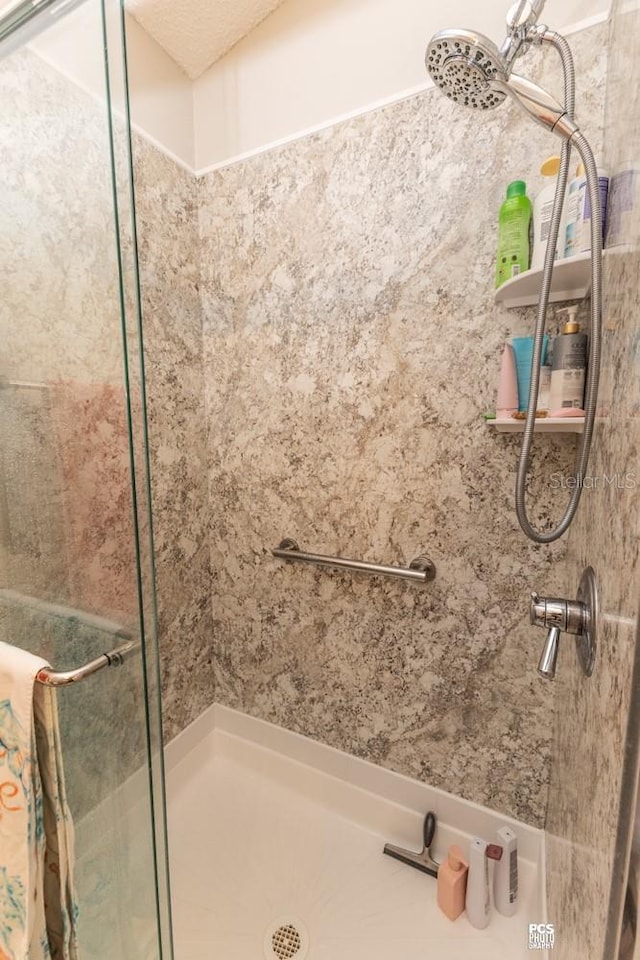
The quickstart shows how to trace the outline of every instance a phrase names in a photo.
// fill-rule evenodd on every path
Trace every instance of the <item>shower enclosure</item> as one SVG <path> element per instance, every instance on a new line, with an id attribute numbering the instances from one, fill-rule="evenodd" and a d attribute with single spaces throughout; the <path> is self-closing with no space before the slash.
<path id="1" fill-rule="evenodd" d="M 0 638 L 46 658 L 54 671 L 70 671 L 118 648 L 130 651 L 125 660 L 59 689 L 58 699 L 69 799 L 75 824 L 81 960 L 172 957 L 166 849 L 162 746 L 142 354 L 123 27 L 119 2 L 89 0 L 79 9 L 46 1 L 14 5 L 0 25 L 0 75 L 3 91 L 0 154 L 2 206 L 0 246 L 3 279 L 0 311 Z M 47 63 L 47 51 L 64 45 L 68 19 L 83 17 L 84 55 L 93 66 L 91 90 L 81 91 Z"/>
<path id="2" fill-rule="evenodd" d="M 309 152 L 306 140 L 198 180 L 141 137 L 135 149 L 147 165 L 137 184 L 147 330 L 149 368 L 183 393 L 149 391 L 152 412 L 172 407 L 152 438 L 180 423 L 182 446 L 196 451 L 187 476 L 168 445 L 153 462 L 172 509 L 155 509 L 160 597 L 173 592 L 163 627 L 166 731 L 173 735 L 218 706 L 264 721 L 339 751 L 346 770 L 354 755 L 412 777 L 439 778 L 454 800 L 485 801 L 546 829 L 548 920 L 556 924 L 558 957 L 617 960 L 638 770 L 640 659 L 637 646 L 638 500 L 611 486 L 591 489 L 567 540 L 566 560 L 516 540 L 504 513 L 507 457 L 477 428 L 472 392 L 458 413 L 455 393 L 481 355 L 497 355 L 499 326 L 491 293 L 474 280 L 450 296 L 452 265 L 470 243 L 489 261 L 491 199 L 497 182 L 486 169 L 506 170 L 510 152 L 523 164 L 535 136 L 504 109 L 483 120 L 490 134 L 461 164 L 458 138 L 474 136 L 462 110 L 456 131 L 427 91 L 324 134 Z M 143 359 L 122 0 L 26 0 L 3 9 L 0 1 L 0 263 L 0 639 L 45 656 L 54 671 L 70 671 L 126 647 L 128 656 L 58 690 L 66 779 L 75 824 L 80 960 L 173 960 Z M 619 243 L 605 258 L 602 408 L 595 425 L 593 478 L 634 473 L 640 441 L 637 308 L 640 271 L 640 125 L 628 121 L 640 117 L 640 3 L 617 0 L 610 29 L 581 40 L 583 62 L 595 63 L 589 102 L 595 102 L 599 57 L 609 37 L 605 130 L 607 166 L 620 178 Z M 284 862 L 310 901 L 315 889 L 303 845 L 312 834 L 319 862 L 340 863 L 329 840 L 296 810 L 277 835 L 194 762 L 198 820 L 171 795 L 175 932 L 192 931 L 194 886 L 233 927 L 229 948 L 256 953 L 250 895 L 267 902 L 275 864 Z M 414 542 L 438 560 L 438 578 L 421 594 L 301 578 L 310 570 L 278 564 L 265 554 L 294 529 L 283 513 L 350 555 L 384 557 Z M 584 568 L 592 563 L 599 575 L 604 623 L 596 670 L 588 681 L 577 668 L 573 648 L 564 644 L 555 683 L 556 723 L 549 689 L 535 687 L 539 638 L 526 622 L 529 590 L 549 587 L 571 597 Z M 455 190 L 475 201 L 459 241 L 430 230 Z M 368 927 L 367 868 L 354 859 L 348 870 L 354 901 L 327 879 L 326 898 L 342 907 L 358 900 Z M 314 378 L 331 397 L 341 374 L 347 401 L 335 404 L 323 430 L 307 386 Z M 366 397 L 389 390 L 383 412 L 361 408 L 350 394 L 351 357 L 358 357 Z M 208 834 L 225 833 L 224 809 L 238 831 L 224 849 L 239 873 L 234 887 Z M 283 268 L 286 283 L 270 285 L 268 266 L 245 255 L 262 238 Z M 232 454 L 220 465 L 207 447 L 204 396 L 210 392 L 213 448 Z M 548 796 L 537 744 L 552 752 Z M 371 873 L 388 866 L 376 834 Z M 388 254 L 391 285 L 378 284 L 382 254 Z M 403 310 L 388 327 L 389 289 Z M 396 528 L 397 491 L 411 492 Z M 452 469 L 424 483 L 425 464 Z M 250 830 L 272 843 L 262 860 Z M 430 580 L 426 570 L 403 570 L 403 579 Z M 169 775 L 170 788 L 187 780 L 176 764 Z M 551 456 L 564 471 L 566 449 L 553 446 Z M 189 523 L 189 508 L 202 520 L 202 538 Z M 202 804 L 201 781 L 218 804 Z M 153 307 L 165 308 L 172 307 L 153 327 Z M 393 918 L 386 887 L 379 900 Z M 325 549 L 311 534 L 300 544 Z M 70 70 L 82 59 L 82 84 Z M 418 138 L 436 153 L 417 153 Z M 427 272 L 419 252 L 430 246 Z M 460 312 L 470 335 L 460 338 Z"/>

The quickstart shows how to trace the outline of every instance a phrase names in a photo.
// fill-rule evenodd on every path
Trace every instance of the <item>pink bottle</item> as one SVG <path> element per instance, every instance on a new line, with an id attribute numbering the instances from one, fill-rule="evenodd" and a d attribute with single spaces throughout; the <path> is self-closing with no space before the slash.
<path id="1" fill-rule="evenodd" d="M 437 903 L 444 914 L 451 920 L 457 919 L 465 908 L 466 891 L 468 868 L 468 864 L 459 848 L 454 845 L 449 848 L 447 859 L 439 867 L 437 877 Z"/>
<path id="2" fill-rule="evenodd" d="M 496 406 L 496 419 L 503 419 L 512 417 L 519 409 L 517 377 L 513 348 L 507 343 L 503 351 Z"/>

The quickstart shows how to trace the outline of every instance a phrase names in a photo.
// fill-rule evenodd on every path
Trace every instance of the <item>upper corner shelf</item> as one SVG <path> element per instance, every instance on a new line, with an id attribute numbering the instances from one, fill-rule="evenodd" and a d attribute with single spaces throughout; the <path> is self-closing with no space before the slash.
<path id="1" fill-rule="evenodd" d="M 582 299 L 589 293 L 591 284 L 591 253 L 583 253 L 572 257 L 558 260 L 554 267 L 550 297 L 550 302 L 557 302 Z M 502 303 L 509 308 L 537 305 L 542 281 L 543 269 L 527 271 L 507 281 L 495 291 L 495 303 Z"/>

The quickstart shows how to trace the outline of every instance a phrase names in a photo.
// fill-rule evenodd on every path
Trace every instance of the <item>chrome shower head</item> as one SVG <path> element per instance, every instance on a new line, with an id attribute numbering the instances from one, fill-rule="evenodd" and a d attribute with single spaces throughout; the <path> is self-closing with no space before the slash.
<path id="1" fill-rule="evenodd" d="M 439 31 L 428 44 L 425 60 L 427 70 L 435 84 L 452 100 L 463 105 L 484 110 L 499 106 L 507 95 L 513 98 L 533 119 L 565 140 L 570 140 L 579 129 L 559 102 L 539 86 L 524 78 L 510 73 L 504 59 L 495 44 L 481 34 L 463 29 Z"/>
<path id="2" fill-rule="evenodd" d="M 441 31 L 434 36 L 428 46 L 425 59 L 427 69 L 433 81 L 450 99 L 469 107 L 483 109 L 494 108 L 504 101 L 506 94 L 492 87 L 491 82 L 496 79 L 507 81 L 507 73 L 499 51 L 495 44 L 481 34 L 472 31 L 450 29 Z"/>

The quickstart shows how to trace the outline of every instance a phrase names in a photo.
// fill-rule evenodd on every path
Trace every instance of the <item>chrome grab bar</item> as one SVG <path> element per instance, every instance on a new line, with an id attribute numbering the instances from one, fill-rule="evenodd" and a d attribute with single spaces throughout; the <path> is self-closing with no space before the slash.
<path id="1" fill-rule="evenodd" d="M 55 687 L 66 686 L 81 681 L 107 667 L 121 666 L 126 658 L 134 652 L 140 645 L 135 641 L 130 641 L 73 670 L 65 671 L 55 671 L 48 667 L 41 669 L 36 675 L 37 682 L 49 686 Z"/>
<path id="2" fill-rule="evenodd" d="M 277 548 L 272 550 L 273 556 L 284 560 L 305 563 L 358 573 L 396 578 L 410 581 L 423 585 L 434 580 L 436 575 L 436 569 L 434 564 L 428 557 L 420 556 L 411 561 L 408 568 L 404 568 L 342 558 L 327 556 L 300 551 L 298 544 L 295 540 L 288 538 L 282 541 Z"/>

